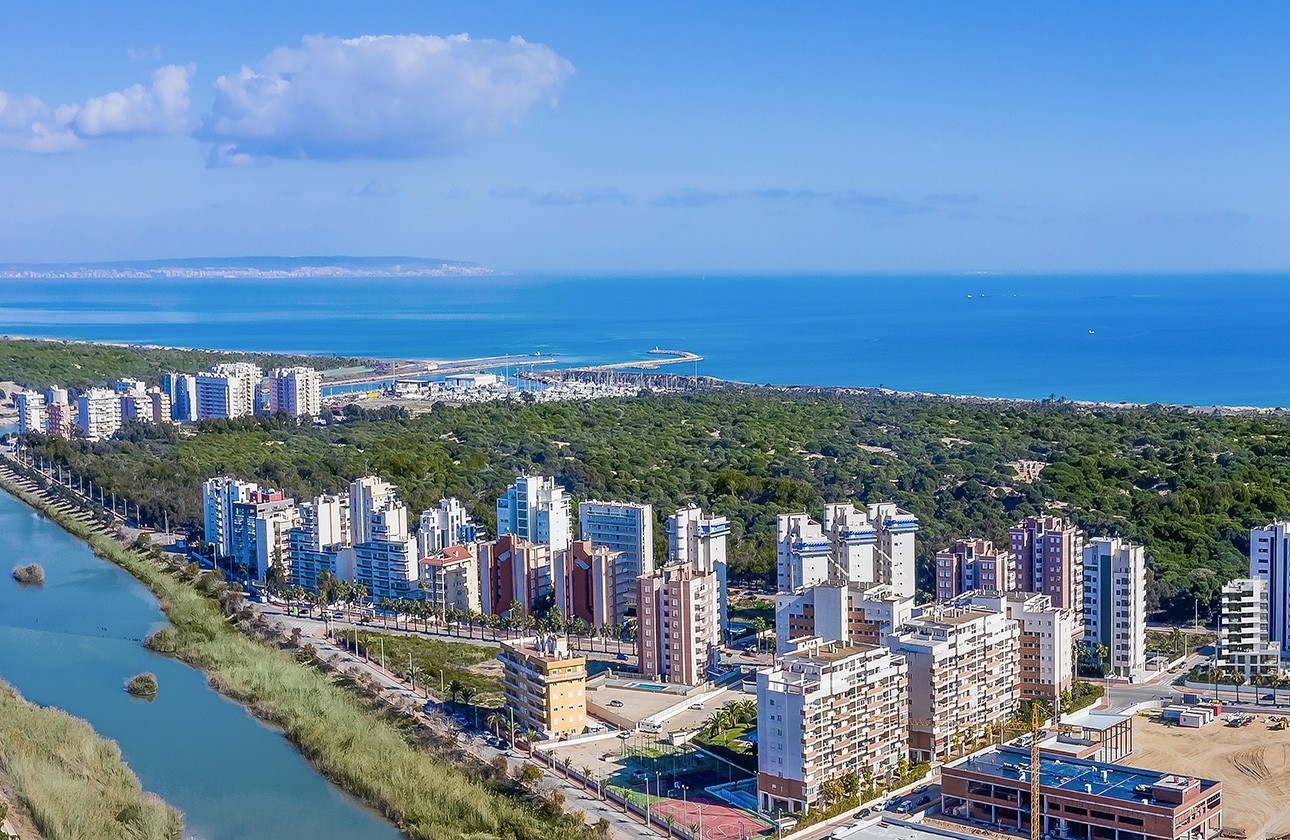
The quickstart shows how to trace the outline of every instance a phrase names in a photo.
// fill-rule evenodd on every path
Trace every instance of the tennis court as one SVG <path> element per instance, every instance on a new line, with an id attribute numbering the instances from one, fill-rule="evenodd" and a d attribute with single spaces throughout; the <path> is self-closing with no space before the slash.
<path id="1" fill-rule="evenodd" d="M 685 830 L 698 840 L 744 840 L 772 832 L 774 826 L 770 823 L 703 794 L 698 794 L 688 799 L 674 798 L 657 801 L 652 805 L 652 810 L 664 818 L 671 817 L 674 825 Z"/>

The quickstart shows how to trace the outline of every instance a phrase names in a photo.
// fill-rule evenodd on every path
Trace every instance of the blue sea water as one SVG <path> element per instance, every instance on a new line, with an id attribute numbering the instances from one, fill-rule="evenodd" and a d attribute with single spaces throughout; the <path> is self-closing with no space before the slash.
<path id="1" fill-rule="evenodd" d="M 231 349 L 298 351 L 400 358 L 457 358 L 510 353 L 558 354 L 564 363 L 601 363 L 643 358 L 653 346 L 690 350 L 703 356 L 698 373 L 753 383 L 882 386 L 901 390 L 1011 397 L 1264 406 L 1290 405 L 1285 382 L 1290 354 L 1281 321 L 1290 297 L 1290 275 L 1091 276 L 569 276 L 539 276 L 294 280 L 0 280 L 0 331 L 13 334 Z"/>

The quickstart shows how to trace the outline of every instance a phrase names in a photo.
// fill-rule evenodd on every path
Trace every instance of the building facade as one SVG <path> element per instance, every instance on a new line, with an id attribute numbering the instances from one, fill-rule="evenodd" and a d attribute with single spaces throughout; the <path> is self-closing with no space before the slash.
<path id="1" fill-rule="evenodd" d="M 617 621 L 626 617 L 627 609 L 635 605 L 636 591 L 636 580 L 640 575 L 652 573 L 654 566 L 654 519 L 652 505 L 618 502 L 588 501 L 579 504 L 579 539 L 590 541 L 594 546 L 603 547 L 619 557 L 613 566 L 614 576 L 611 585 L 613 592 L 611 599 Z"/>
<path id="2" fill-rule="evenodd" d="M 1282 659 L 1290 658 L 1290 522 L 1281 521 L 1271 523 L 1265 527 L 1252 529 L 1250 533 L 1250 559 L 1249 578 L 1265 581 L 1268 607 L 1268 629 L 1270 641 L 1276 644 Z"/>
<path id="3" fill-rule="evenodd" d="M 342 558 L 350 547 L 349 502 L 347 495 L 323 495 L 299 505 L 299 523 L 288 532 L 288 559 L 291 583 L 302 587 L 309 591 L 316 591 L 323 573 L 327 573 L 339 580 L 353 580 L 352 551 L 349 565 Z"/>
<path id="4" fill-rule="evenodd" d="M 1078 612 L 1082 610 L 1084 577 L 1081 566 L 1083 554 L 1083 537 L 1075 526 L 1061 517 L 1049 516 L 1034 516 L 1026 519 L 1010 530 L 1010 549 L 1016 563 L 1017 589 L 1048 595 L 1056 606 Z"/>
<path id="5" fill-rule="evenodd" d="M 48 429 L 48 420 L 45 394 L 31 390 L 23 390 L 15 393 L 13 399 L 18 415 L 18 431 L 21 436 L 30 433 L 46 433 Z"/>
<path id="6" fill-rule="evenodd" d="M 925 608 L 896 632 L 890 646 L 908 662 L 910 709 L 910 751 L 915 760 L 929 761 L 946 757 L 965 739 L 982 736 L 993 726 L 1002 723 L 1015 713 L 1020 699 L 1019 625 L 1002 613 L 979 609 L 937 605 Z"/>
<path id="7" fill-rule="evenodd" d="M 915 538 L 918 528 L 917 517 L 891 503 L 876 503 L 861 510 L 850 504 L 826 504 L 823 525 L 804 514 L 780 515 L 777 519 L 777 585 L 780 593 L 824 583 L 888 584 L 897 595 L 913 597 L 915 590 Z"/>
<path id="8" fill-rule="evenodd" d="M 450 546 L 467 545 L 475 543 L 481 534 L 465 506 L 455 498 L 445 498 L 434 508 L 423 511 L 419 518 L 417 534 L 419 556 L 423 558 L 434 556 Z"/>
<path id="9" fill-rule="evenodd" d="M 316 417 L 320 416 L 322 408 L 321 395 L 321 374 L 313 368 L 302 366 L 273 368 L 269 374 L 269 413 L 284 412 L 294 419 L 305 416 Z"/>
<path id="10" fill-rule="evenodd" d="M 1146 628 L 1145 578 L 1145 557 L 1143 548 L 1115 538 L 1095 538 L 1085 545 L 1083 560 L 1084 587 L 1083 626 L 1085 644 L 1092 648 L 1102 644 L 1107 648 L 1110 670 L 1113 675 L 1125 678 L 1142 675 L 1146 664 L 1145 634 Z"/>
<path id="11" fill-rule="evenodd" d="M 715 573 L 698 571 L 691 566 L 678 563 L 666 565 L 638 579 L 637 617 L 637 647 L 639 672 L 643 678 L 659 678 L 670 683 L 694 686 L 706 681 L 708 672 L 714 667 L 722 639 L 719 626 L 718 586 Z"/>
<path id="12" fill-rule="evenodd" d="M 1082 623 L 1073 612 L 1053 605 L 1050 596 L 1033 593 L 979 591 L 965 594 L 953 601 L 956 606 L 984 609 L 1005 614 L 1018 625 L 1020 632 L 1018 642 L 1019 660 L 1019 700 L 1041 699 L 1052 705 L 1073 685 L 1075 664 L 1074 644 L 1075 628 Z"/>
<path id="13" fill-rule="evenodd" d="M 517 603 L 523 615 L 531 615 L 554 602 L 554 563 L 548 545 L 531 543 L 513 534 L 504 534 L 493 541 L 479 545 L 479 564 L 481 605 L 484 613 L 491 615 L 506 615 Z"/>
<path id="14" fill-rule="evenodd" d="M 881 781 L 907 756 L 908 720 L 908 669 L 903 658 L 880 646 L 850 644 L 813 638 L 800 641 L 793 650 L 777 658 L 775 668 L 760 671 L 757 676 L 758 793 L 759 809 L 765 812 L 800 812 L 819 805 L 822 785 L 829 780 L 868 774 Z"/>
<path id="15" fill-rule="evenodd" d="M 1233 579 L 1222 588 L 1220 599 L 1221 609 L 1219 635 L 1217 642 L 1217 663 L 1219 667 L 1240 672 L 1249 682 L 1258 677 L 1281 676 L 1280 650 L 1270 637 L 1268 585 L 1263 578 Z"/>
<path id="16" fill-rule="evenodd" d="M 234 504 L 247 501 L 251 493 L 259 490 L 258 483 L 241 481 L 228 476 L 218 476 L 205 481 L 202 488 L 204 521 L 204 539 L 213 545 L 216 557 L 224 559 L 233 555 L 233 529 L 232 520 Z"/>
<path id="17" fill-rule="evenodd" d="M 1015 565 L 1012 555 L 1006 551 L 997 551 L 991 541 L 981 539 L 969 540 L 959 539 L 950 549 L 938 552 L 935 558 L 935 596 L 937 600 L 950 600 L 963 593 L 979 590 L 1006 592 L 1017 589 Z"/>
<path id="18" fill-rule="evenodd" d="M 298 511 L 293 499 L 287 499 L 280 490 L 257 489 L 250 492 L 244 500 L 233 502 L 231 506 L 231 550 L 229 556 L 234 562 L 246 568 L 254 580 L 262 583 L 267 580 L 270 568 L 277 567 L 284 583 L 289 574 L 289 531 L 298 525 Z"/>
<path id="19" fill-rule="evenodd" d="M 366 588 L 369 597 L 376 599 L 409 597 L 417 587 L 420 573 L 417 560 L 417 543 L 408 526 L 408 510 L 392 485 L 369 475 L 351 483 L 349 497 L 350 528 L 355 580 Z"/>
<path id="20" fill-rule="evenodd" d="M 232 418 L 252 415 L 256 413 L 263 374 L 260 368 L 252 363 L 239 362 L 217 364 L 205 372 L 196 374 L 195 384 L 197 407 L 197 419 Z"/>
<path id="21" fill-rule="evenodd" d="M 419 560 L 421 598 L 444 613 L 454 609 L 463 613 L 481 611 L 479 584 L 477 547 L 474 543 L 448 546 L 433 556 Z"/>
<path id="22" fill-rule="evenodd" d="M 686 563 L 700 572 L 714 574 L 718 583 L 719 623 L 723 633 L 728 629 L 727 550 L 727 539 L 730 533 L 730 525 L 727 517 L 704 513 L 697 505 L 678 509 L 668 518 L 665 524 L 668 563 Z"/>
<path id="23" fill-rule="evenodd" d="M 625 620 L 629 608 L 635 606 L 635 592 L 630 603 L 625 600 L 616 584 L 627 572 L 625 568 L 634 565 L 626 560 L 622 554 L 602 545 L 597 545 L 590 540 L 578 540 L 555 556 L 553 570 L 555 604 L 567 619 L 579 618 L 596 628 L 609 624 L 616 624 Z"/>
<path id="24" fill-rule="evenodd" d="M 101 388 L 89 388 L 78 399 L 77 422 L 81 436 L 89 440 L 104 440 L 120 430 L 122 422 L 120 397 L 113 391 Z"/>
<path id="25" fill-rule="evenodd" d="M 549 476 L 522 475 L 496 500 L 497 536 L 512 534 L 528 542 L 545 545 L 553 553 L 567 549 L 572 538 L 571 503 L 567 493 Z"/>
<path id="26" fill-rule="evenodd" d="M 777 593 L 776 598 L 775 629 L 778 650 L 788 650 L 794 640 L 811 637 L 854 644 L 887 644 L 893 633 L 913 617 L 913 598 L 897 596 L 888 584 L 822 584 L 803 588 L 791 593 Z"/>
<path id="27" fill-rule="evenodd" d="M 535 733 L 542 739 L 565 738 L 581 734 L 586 727 L 586 659 L 571 653 L 563 639 L 540 636 L 502 642 L 499 655 L 503 668 L 503 688 L 506 710 L 513 715 L 517 728 Z"/>

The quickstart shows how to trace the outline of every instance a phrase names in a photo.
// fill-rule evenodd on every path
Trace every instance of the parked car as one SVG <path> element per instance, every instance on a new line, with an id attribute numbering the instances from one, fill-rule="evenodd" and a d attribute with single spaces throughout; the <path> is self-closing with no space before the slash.
<path id="1" fill-rule="evenodd" d="M 906 800 L 901 802 L 897 808 L 897 812 L 903 814 L 908 814 L 912 812 L 914 806 L 912 801 Z"/>
<path id="2" fill-rule="evenodd" d="M 616 699 L 611 699 L 608 704 L 611 707 L 622 707 L 624 704 L 622 700 Z"/>
<path id="3" fill-rule="evenodd" d="M 695 702 L 690 704 L 689 708 L 692 710 L 703 710 L 704 706 L 702 702 Z"/>
<path id="4" fill-rule="evenodd" d="M 616 656 L 616 660 L 621 661 L 625 661 L 628 657 L 622 653 L 618 653 Z"/>

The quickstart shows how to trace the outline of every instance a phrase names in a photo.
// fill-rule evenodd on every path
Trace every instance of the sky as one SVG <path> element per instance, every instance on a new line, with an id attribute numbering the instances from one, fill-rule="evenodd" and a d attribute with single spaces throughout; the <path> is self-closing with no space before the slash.
<path id="1" fill-rule="evenodd" d="M 86 3 L 6 2 L 0 30 L 0 262 L 45 262 L 266 254 L 416 255 L 471 261 L 504 271 L 651 272 L 879 272 L 1279 271 L 1290 266 L 1290 61 L 1290 7 L 1277 3 L 1102 2 L 442 3 L 321 4 L 316 2 Z"/>

